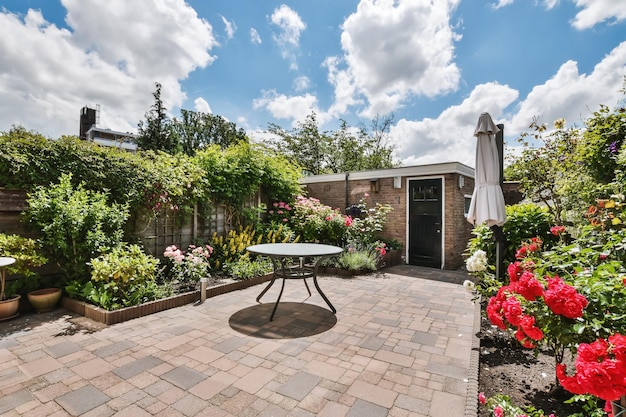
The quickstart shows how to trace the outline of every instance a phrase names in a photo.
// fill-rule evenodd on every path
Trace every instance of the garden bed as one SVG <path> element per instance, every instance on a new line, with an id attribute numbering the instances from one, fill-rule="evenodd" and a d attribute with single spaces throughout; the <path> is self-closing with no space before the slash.
<path id="1" fill-rule="evenodd" d="M 532 406 L 548 415 L 553 412 L 556 417 L 566 417 L 576 413 L 584 413 L 582 403 L 574 404 L 564 404 L 564 401 L 573 395 L 561 389 L 555 391 L 555 358 L 542 350 L 536 356 L 534 350 L 524 348 L 507 333 L 494 326 L 486 319 L 482 317 L 480 340 L 479 392 L 483 392 L 487 398 L 500 394 L 510 395 L 512 404 L 519 406 Z M 491 417 L 490 410 L 483 406 L 479 406 L 478 417 Z"/>
<path id="2" fill-rule="evenodd" d="M 64 297 L 61 302 L 63 307 L 75 313 L 98 322 L 110 325 L 126 321 L 173 308 L 180 307 L 201 300 L 201 290 L 187 292 L 163 299 L 121 309 L 109 311 L 86 302 Z M 242 289 L 265 282 L 271 279 L 272 273 L 247 280 L 238 280 L 226 279 L 220 280 L 214 285 L 206 289 L 206 298 L 210 298 L 215 296 Z"/>

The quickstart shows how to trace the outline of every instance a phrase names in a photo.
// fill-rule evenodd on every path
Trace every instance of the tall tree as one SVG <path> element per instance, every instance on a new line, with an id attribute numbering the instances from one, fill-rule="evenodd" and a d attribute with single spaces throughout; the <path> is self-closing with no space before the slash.
<path id="1" fill-rule="evenodd" d="M 330 143 L 330 139 L 326 134 L 319 132 L 319 128 L 315 112 L 311 112 L 306 118 L 304 122 L 299 122 L 297 128 L 291 131 L 287 131 L 275 124 L 270 124 L 268 130 L 271 133 L 279 137 L 279 140 L 271 140 L 269 144 L 278 152 L 283 154 L 291 160 L 301 166 L 307 172 L 314 175 L 326 173 L 324 157 L 327 153 L 327 150 Z"/>
<path id="2" fill-rule="evenodd" d="M 139 148 L 143 150 L 161 150 L 172 154 L 177 152 L 179 145 L 176 135 L 174 135 L 171 127 L 171 123 L 166 113 L 167 110 L 163 104 L 161 97 L 161 83 L 155 83 L 156 89 L 153 95 L 155 101 L 149 112 L 145 114 L 146 121 L 140 121 L 138 125 L 138 135 L 136 142 Z"/>
<path id="3" fill-rule="evenodd" d="M 249 143 L 248 137 L 243 129 L 237 127 L 235 123 L 228 121 L 221 116 L 181 109 L 181 120 L 175 118 L 172 124 L 172 129 L 182 147 L 182 151 L 188 155 L 193 156 L 197 151 L 210 145 L 218 145 L 223 149 L 237 143 Z"/>
<path id="4" fill-rule="evenodd" d="M 362 170 L 388 168 L 399 165 L 393 159 L 393 148 L 388 142 L 389 129 L 393 120 L 393 116 L 385 117 L 381 121 L 378 117 L 372 121 L 371 131 L 364 127 L 358 128 L 350 127 L 345 120 L 340 120 L 340 129 L 330 132 L 320 132 L 315 112 L 311 112 L 295 129 L 288 131 L 275 124 L 270 124 L 268 131 L 279 138 L 269 141 L 270 146 L 304 168 L 308 172 L 312 174 L 337 173 Z"/>

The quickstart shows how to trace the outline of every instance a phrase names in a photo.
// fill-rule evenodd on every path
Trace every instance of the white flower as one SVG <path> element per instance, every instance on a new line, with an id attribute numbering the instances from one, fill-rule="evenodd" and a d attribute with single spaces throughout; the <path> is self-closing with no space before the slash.
<path id="1" fill-rule="evenodd" d="M 473 292 L 476 288 L 476 287 L 475 283 L 470 280 L 465 280 L 463 283 L 463 287 L 468 291 Z"/>
<path id="2" fill-rule="evenodd" d="M 478 272 L 486 270 L 487 266 L 487 256 L 485 251 L 481 250 L 476 250 L 466 261 L 466 267 L 469 272 Z"/>

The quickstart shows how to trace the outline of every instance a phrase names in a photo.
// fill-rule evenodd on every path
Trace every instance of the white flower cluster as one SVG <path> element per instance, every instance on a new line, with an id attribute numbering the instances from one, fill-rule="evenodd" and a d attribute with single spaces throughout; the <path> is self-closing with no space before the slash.
<path id="1" fill-rule="evenodd" d="M 466 267 L 469 272 L 478 272 L 486 270 L 488 262 L 486 252 L 482 250 L 476 250 L 466 261 Z"/>

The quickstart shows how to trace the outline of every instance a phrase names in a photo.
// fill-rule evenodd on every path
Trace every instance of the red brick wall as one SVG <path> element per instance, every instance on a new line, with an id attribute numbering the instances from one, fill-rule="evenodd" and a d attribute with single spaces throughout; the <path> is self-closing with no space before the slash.
<path id="1" fill-rule="evenodd" d="M 461 174 L 446 174 L 444 179 L 445 183 L 445 204 L 444 211 L 446 227 L 445 228 L 445 255 L 444 269 L 457 269 L 463 265 L 464 261 L 463 254 L 466 248 L 468 240 L 471 238 L 471 231 L 473 227 L 467 220 L 465 216 L 465 195 L 471 196 L 474 186 L 474 179 L 469 177 L 463 176 L 463 188 L 459 187 Z"/>

